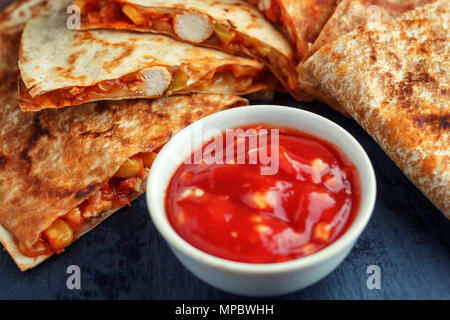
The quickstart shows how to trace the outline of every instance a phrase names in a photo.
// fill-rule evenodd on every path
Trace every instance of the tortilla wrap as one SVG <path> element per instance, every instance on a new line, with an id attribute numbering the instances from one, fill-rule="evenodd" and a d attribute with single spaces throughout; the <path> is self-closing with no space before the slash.
<path id="1" fill-rule="evenodd" d="M 257 5 L 260 10 L 265 14 L 266 18 L 277 26 L 283 31 L 295 46 L 295 52 L 298 61 L 302 60 L 309 47 L 316 39 L 325 24 L 335 8 L 338 0 L 247 0 L 251 3 Z"/>
<path id="2" fill-rule="evenodd" d="M 413 183 L 443 212 L 446 217 L 450 219 L 450 79 L 449 75 L 450 67 L 450 3 L 446 0 L 441 0 L 406 13 L 397 19 L 387 23 L 373 23 L 354 31 L 323 47 L 307 61 L 306 66 L 314 77 L 337 101 L 377 142 Z"/>
<path id="3" fill-rule="evenodd" d="M 71 0 L 57 0 L 49 2 L 49 7 L 27 23 L 22 37 L 19 63 L 21 74 L 20 92 L 21 106 L 24 111 L 34 111 L 43 109 L 77 105 L 88 102 L 103 100 L 117 100 L 135 98 L 156 98 L 173 94 L 202 93 L 231 94 L 244 94 L 265 89 L 273 89 L 277 81 L 264 67 L 262 63 L 253 59 L 238 57 L 212 49 L 196 47 L 162 35 L 110 31 L 106 30 L 79 32 L 67 29 L 66 22 L 71 17 L 65 13 Z"/>
<path id="4" fill-rule="evenodd" d="M 298 67 L 299 80 L 304 90 L 315 96 L 318 100 L 328 104 L 338 111 L 345 114 L 343 109 L 328 92 L 324 91 L 309 73 L 303 65 L 307 60 L 311 56 L 324 45 L 357 28 L 364 25 L 369 21 L 377 21 L 386 22 L 401 15 L 402 14 L 417 7 L 433 2 L 435 0 L 341 0 L 338 4 L 335 10 L 321 31 L 317 38 L 307 51 Z"/>
<path id="5" fill-rule="evenodd" d="M 87 29 L 97 28 L 120 29 L 165 34 L 173 37 L 181 41 L 192 43 L 199 46 L 210 47 L 233 54 L 249 56 L 264 62 L 291 95 L 298 99 L 307 100 L 311 98 L 300 90 L 297 83 L 296 62 L 292 48 L 288 40 L 275 27 L 271 25 L 257 9 L 245 1 L 237 0 L 174 0 L 170 1 L 146 0 L 72 0 L 74 4 L 80 7 L 82 15 L 82 28 Z"/>
<path id="6" fill-rule="evenodd" d="M 19 250 L 19 242 L 29 248 L 39 241 L 42 233 L 57 219 L 62 217 L 94 195 L 108 182 L 127 159 L 141 152 L 152 151 L 166 143 L 172 134 L 199 118 L 230 107 L 245 105 L 247 100 L 233 96 L 194 94 L 186 96 L 180 95 L 154 100 L 132 100 L 97 102 L 82 105 L 77 108 L 68 108 L 57 110 L 45 110 L 37 112 L 22 112 L 18 105 L 17 87 L 18 69 L 17 64 L 1 64 L 0 77 L 4 80 L 0 84 L 0 201 L 0 241 L 22 271 L 33 267 L 48 258 L 51 254 L 28 257 Z M 17 61 L 18 57 L 22 20 L 16 18 L 17 14 L 1 15 L 0 24 L 0 48 L 6 49 L 0 52 L 0 61 Z M 77 238 L 93 228 L 122 206 L 116 206 L 94 213 L 85 223 Z M 14 10 L 22 10 L 33 1 L 23 1 L 19 6 L 14 4 Z M 139 191 L 132 193 L 131 201 L 145 191 L 138 185 Z M 143 177 L 141 184 L 146 184 Z"/>

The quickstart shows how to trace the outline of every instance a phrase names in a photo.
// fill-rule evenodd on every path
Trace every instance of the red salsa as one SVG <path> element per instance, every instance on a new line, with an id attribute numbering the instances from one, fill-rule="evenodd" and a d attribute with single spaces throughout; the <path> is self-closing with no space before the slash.
<path id="1" fill-rule="evenodd" d="M 251 127 L 231 131 L 215 138 L 193 153 L 177 170 L 171 180 L 166 193 L 166 211 L 171 225 L 180 236 L 196 248 L 220 258 L 249 263 L 272 263 L 288 261 L 311 254 L 328 246 L 341 236 L 351 225 L 358 211 L 361 190 L 357 170 L 347 157 L 331 143 L 305 133 L 284 129 L 276 130 L 265 125 L 255 125 Z M 278 170 L 266 170 L 271 166 Z"/>

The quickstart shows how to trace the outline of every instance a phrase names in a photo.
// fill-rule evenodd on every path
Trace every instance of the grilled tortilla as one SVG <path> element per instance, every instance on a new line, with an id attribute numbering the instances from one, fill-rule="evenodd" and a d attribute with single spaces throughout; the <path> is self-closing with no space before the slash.
<path id="1" fill-rule="evenodd" d="M 22 271 L 31 268 L 55 253 L 60 253 L 68 245 L 144 192 L 146 177 L 157 149 L 167 142 L 171 134 L 203 116 L 234 106 L 246 105 L 246 100 L 233 96 L 194 94 L 186 96 L 180 95 L 154 100 L 127 100 L 89 103 L 78 107 L 34 112 L 22 112 L 18 104 L 17 87 L 18 71 L 17 64 L 0 64 L 0 76 L 3 80 L 0 85 L 0 241 Z M 31 10 L 30 3 L 40 4 L 44 1 L 25 1 L 6 10 L 11 14 L 0 16 L 0 56 L 0 61 L 17 61 L 22 22 L 20 10 Z"/>
<path id="2" fill-rule="evenodd" d="M 86 29 L 95 28 L 122 29 L 146 32 L 151 32 L 169 35 L 181 41 L 187 42 L 202 46 L 215 48 L 233 54 L 250 56 L 264 62 L 290 93 L 297 99 L 307 100 L 311 98 L 305 94 L 298 88 L 295 58 L 290 43 L 276 28 L 272 26 L 256 8 L 244 1 L 238 0 L 174 0 L 170 1 L 148 0 L 74 0 L 74 4 L 80 7 L 82 15 L 82 27 Z"/>
<path id="3" fill-rule="evenodd" d="M 408 11 L 420 6 L 433 2 L 435 0 L 341 0 L 338 4 L 335 10 L 321 31 L 317 38 L 305 54 L 301 63 L 298 68 L 299 80 L 304 90 L 315 96 L 319 100 L 326 103 L 342 113 L 346 113 L 330 94 L 320 89 L 320 86 L 308 72 L 308 71 L 302 64 L 319 49 L 326 44 L 355 29 L 371 21 L 377 21 L 386 22 Z"/>
<path id="4" fill-rule="evenodd" d="M 446 216 L 450 218 L 450 66 L 450 3 L 446 0 L 441 0 L 406 13 L 395 20 L 387 23 L 371 24 L 350 33 L 323 47 L 307 61 L 306 65 L 312 75 L 337 101 L 377 142 L 406 175 Z"/>
<path id="5" fill-rule="evenodd" d="M 304 61 L 324 45 L 357 28 L 366 24 L 368 20 L 378 20 L 382 22 L 387 22 L 414 8 L 428 4 L 435 0 L 341 0 L 330 18 L 324 26 L 319 35 L 305 55 Z"/>
<path id="6" fill-rule="evenodd" d="M 251 3 L 257 5 L 260 10 L 265 14 L 266 18 L 276 25 L 284 32 L 295 46 L 296 56 L 299 62 L 302 60 L 310 45 L 314 42 L 336 6 L 337 0 L 247 0 Z"/>
<path id="7" fill-rule="evenodd" d="M 111 31 L 107 30 L 79 32 L 67 29 L 66 22 L 70 23 L 72 17 L 65 13 L 71 0 L 50 1 L 49 7 L 27 23 L 22 38 L 19 64 L 21 73 L 20 90 L 21 107 L 25 111 L 34 111 L 43 109 L 79 105 L 83 103 L 102 100 L 115 100 L 135 98 L 156 98 L 169 95 L 191 93 L 244 94 L 265 89 L 273 89 L 276 85 L 276 80 L 261 62 L 250 58 L 238 57 L 208 48 L 202 48 L 179 42 L 169 37 L 161 35 Z"/>

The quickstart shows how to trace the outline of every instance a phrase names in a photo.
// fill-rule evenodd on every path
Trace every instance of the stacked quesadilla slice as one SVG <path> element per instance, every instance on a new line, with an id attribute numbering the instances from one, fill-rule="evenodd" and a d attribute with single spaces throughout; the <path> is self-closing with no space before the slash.
<path id="1" fill-rule="evenodd" d="M 70 4 L 70 0 L 50 1 L 50 7 L 42 12 L 27 23 L 22 38 L 19 64 L 21 73 L 20 92 L 21 106 L 23 110 L 28 111 L 79 105 L 87 102 L 103 100 L 115 100 L 135 98 L 156 98 L 173 94 L 204 93 L 229 94 L 245 94 L 266 89 L 277 89 L 277 81 L 269 73 L 262 63 L 253 59 L 235 56 L 212 49 L 193 46 L 162 35 L 132 33 L 106 30 L 78 32 L 68 28 L 66 24 L 67 18 L 66 9 Z"/>
<path id="2" fill-rule="evenodd" d="M 81 25 L 83 29 L 96 29 L 100 28 L 129 30 L 169 35 L 180 41 L 188 42 L 195 45 L 209 47 L 233 54 L 252 57 L 264 63 L 273 73 L 291 95 L 297 99 L 306 100 L 311 99 L 298 87 L 294 52 L 288 40 L 272 25 L 264 17 L 256 8 L 245 1 L 237 0 L 176 0 L 170 1 L 148 0 L 76 0 L 72 3 L 80 8 L 82 16 Z"/>

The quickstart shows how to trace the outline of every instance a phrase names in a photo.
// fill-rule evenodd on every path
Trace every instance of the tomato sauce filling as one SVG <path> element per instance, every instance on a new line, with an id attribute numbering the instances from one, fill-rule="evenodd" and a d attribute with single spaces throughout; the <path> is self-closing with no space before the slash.
<path id="1" fill-rule="evenodd" d="M 28 248 L 19 242 L 18 247 L 23 254 L 30 257 L 36 257 L 43 254 L 60 253 L 69 245 L 78 238 L 83 231 L 83 228 L 89 220 L 100 216 L 105 212 L 111 209 L 122 207 L 126 205 L 130 206 L 133 198 L 143 192 L 145 189 L 144 181 L 148 173 L 152 163 L 159 149 L 153 152 L 145 153 L 140 153 L 132 157 L 125 162 L 111 179 L 99 190 L 92 195 L 78 206 L 70 211 L 65 215 L 57 219 L 42 233 L 40 238 L 33 248 Z"/>
<path id="2" fill-rule="evenodd" d="M 165 203 L 168 220 L 176 232 L 185 240 L 196 248 L 220 258 L 247 263 L 276 263 L 292 260 L 312 254 L 326 247 L 335 241 L 351 226 L 359 207 L 361 191 L 357 170 L 347 157 L 331 143 L 310 135 L 288 129 L 280 129 L 278 139 L 273 139 L 269 133 L 266 144 L 260 138 L 257 144 L 250 145 L 250 140 L 246 140 L 251 135 L 259 137 L 267 133 L 265 124 L 244 128 L 247 138 L 237 136 L 227 141 L 226 132 L 221 136 L 224 148 L 220 149 L 214 139 L 192 154 L 190 163 L 185 162 L 177 169 L 167 189 Z M 274 174 L 261 174 L 261 168 L 268 166 L 267 162 L 256 161 L 250 157 L 256 152 L 261 157 L 261 148 L 274 161 L 278 160 L 278 171 Z M 230 154 L 225 145 L 237 147 L 231 159 L 226 158 Z M 204 160 L 210 156 L 214 149 L 215 161 Z M 245 143 L 245 148 L 237 148 L 239 143 Z M 195 163 L 194 159 L 204 159 Z"/>
<path id="3" fill-rule="evenodd" d="M 154 10 L 122 3 L 118 1 L 82 0 L 78 0 L 73 3 L 81 8 L 82 18 L 82 23 L 89 25 L 100 25 L 112 26 L 119 29 L 126 29 L 133 25 L 144 29 L 148 29 L 178 37 L 173 27 L 173 19 L 176 14 L 183 12 L 179 10 L 167 10 L 167 12 L 157 12 Z M 268 46 L 253 39 L 241 33 L 235 31 L 233 26 L 226 25 L 221 23 L 215 22 L 213 26 L 214 33 L 208 39 L 203 42 L 206 46 L 219 47 L 225 51 L 235 54 L 240 54 L 244 53 L 250 56 L 255 57 L 262 61 L 272 69 L 275 74 L 282 75 L 287 78 L 278 79 L 287 86 L 292 91 L 298 90 L 297 75 L 295 71 L 295 62 L 291 61 Z"/>
<path id="4" fill-rule="evenodd" d="M 208 91 L 208 89 L 218 85 L 218 90 L 224 89 L 232 87 L 234 91 L 244 93 L 256 91 L 267 88 L 274 89 L 279 86 L 276 81 L 267 81 L 268 71 L 264 69 L 260 70 L 250 66 L 246 66 L 230 64 L 221 66 L 211 71 L 208 61 L 199 61 L 177 67 L 166 68 L 170 73 L 172 77 L 171 83 L 162 95 L 170 95 L 174 93 L 188 93 L 192 90 Z M 45 105 L 49 102 L 59 107 L 68 106 L 74 103 L 79 104 L 97 100 L 119 98 L 153 98 L 145 91 L 152 85 L 145 76 L 146 68 L 123 76 L 117 79 L 107 80 L 102 81 L 92 86 L 79 86 L 55 90 L 32 97 L 21 81 L 20 88 L 20 96 L 22 100 L 29 102 L 34 105 L 40 106 Z M 196 82 L 189 85 L 187 83 L 190 77 L 199 78 Z"/>

